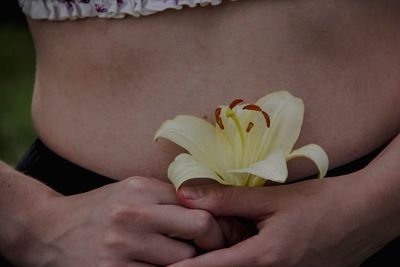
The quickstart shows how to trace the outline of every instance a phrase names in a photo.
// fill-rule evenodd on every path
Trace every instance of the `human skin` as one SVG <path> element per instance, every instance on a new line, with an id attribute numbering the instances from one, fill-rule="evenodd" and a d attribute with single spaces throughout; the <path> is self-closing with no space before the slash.
<path id="1" fill-rule="evenodd" d="M 35 129 L 44 143 L 64 158 L 93 171 L 118 180 L 137 175 L 167 180 L 166 171 L 169 164 L 180 151 L 175 145 L 163 140 L 153 143 L 154 134 L 164 121 L 182 113 L 203 117 L 213 123 L 215 107 L 240 97 L 250 103 L 273 91 L 287 90 L 305 102 L 305 114 L 303 127 L 297 146 L 313 143 L 321 145 L 328 153 L 331 168 L 345 164 L 372 151 L 395 136 L 400 128 L 396 107 L 400 106 L 398 57 L 400 57 L 400 34 L 398 30 L 400 3 L 394 0 L 374 1 L 355 1 L 341 0 L 329 2 L 322 0 L 285 1 L 246 0 L 233 2 L 226 1 L 221 6 L 168 11 L 138 19 L 130 17 L 120 20 L 91 19 L 57 22 L 28 20 L 36 48 L 37 66 L 32 112 Z M 294 161 L 290 173 L 293 178 L 306 177 L 316 170 L 302 161 Z"/>
<path id="2" fill-rule="evenodd" d="M 18 266 L 124 266 L 153 266 L 166 265 L 196 255 L 196 247 L 182 240 L 192 240 L 200 248 L 207 250 L 220 248 L 226 243 L 218 223 L 208 212 L 200 210 L 191 210 L 180 206 L 176 197 L 175 190 L 172 185 L 152 178 L 134 177 L 82 194 L 66 197 L 56 193 L 33 179 L 15 171 L 1 163 L 1 170 L 0 235 L 1 239 L 0 248 L 1 253 Z"/>
<path id="3" fill-rule="evenodd" d="M 118 180 L 133 176 L 152 177 L 166 181 L 166 167 L 180 151 L 175 145 L 162 141 L 153 144 L 153 135 L 163 121 L 184 113 L 204 117 L 211 121 L 216 105 L 229 103 L 236 98 L 243 98 L 249 103 L 272 91 L 284 89 L 303 99 L 306 107 L 305 119 L 298 146 L 316 142 L 327 151 L 332 167 L 347 163 L 375 149 L 395 136 L 400 128 L 400 118 L 396 112 L 400 102 L 397 58 L 400 54 L 399 1 L 328 1 L 322 0 L 284 1 L 245 0 L 210 8 L 199 8 L 164 12 L 141 19 L 129 18 L 121 20 L 92 19 L 58 22 L 28 20 L 36 49 L 37 68 L 32 113 L 35 129 L 42 141 L 59 155 L 82 167 Z M 54 260 L 52 250 L 35 251 L 43 237 L 65 236 L 63 247 L 67 256 L 78 243 L 86 246 L 74 255 L 81 257 L 89 253 L 91 238 L 82 239 L 72 231 L 63 231 L 70 227 L 81 233 L 111 229 L 109 213 L 91 220 L 92 210 L 108 210 L 109 201 L 91 201 L 107 194 L 115 202 L 126 201 L 117 194 L 126 181 L 94 191 L 72 197 L 61 196 L 45 186 L 2 165 L 0 172 L 0 211 L 1 225 L 0 252 L 15 262 L 27 263 Z M 295 160 L 290 169 L 291 178 L 305 177 L 316 170 L 304 161 Z M 76 221 L 61 220 L 69 210 L 74 210 Z M 119 249 L 135 250 L 116 246 L 113 254 L 114 260 L 120 256 Z M 81 221 L 96 221 L 91 226 L 85 230 Z M 57 225 L 54 230 L 36 226 Z M 136 201 L 139 195 L 125 197 L 131 201 Z M 131 223 L 126 232 L 135 231 Z M 203 212 L 209 221 L 214 220 Z M 47 203 L 59 203 L 55 207 Z M 183 258 L 193 254 L 186 252 Z"/>
<path id="4" fill-rule="evenodd" d="M 183 187 L 178 192 L 179 199 L 183 206 L 210 211 L 216 216 L 237 216 L 254 220 L 259 231 L 256 235 L 229 248 L 215 251 L 169 266 L 172 267 L 199 267 L 203 266 L 216 267 L 243 267 L 247 266 L 262 267 L 278 266 L 283 267 L 323 266 L 332 267 L 355 267 L 360 265 L 364 260 L 400 234 L 400 168 L 398 162 L 400 158 L 400 134 L 372 163 L 363 169 L 347 175 L 319 180 L 310 180 L 289 185 L 254 188 L 232 187 L 213 185 L 198 187 Z"/>

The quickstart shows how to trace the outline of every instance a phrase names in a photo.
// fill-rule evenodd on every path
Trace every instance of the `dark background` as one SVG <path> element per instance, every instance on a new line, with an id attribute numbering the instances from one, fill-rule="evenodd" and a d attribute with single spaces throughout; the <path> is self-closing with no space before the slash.
<path id="1" fill-rule="evenodd" d="M 18 160 L 35 137 L 32 127 L 30 112 L 34 77 L 34 50 L 28 27 L 26 23 L 25 18 L 20 9 L 17 0 L 7 0 L 2 3 L 2 11 L 0 15 L 0 159 L 14 166 Z"/>

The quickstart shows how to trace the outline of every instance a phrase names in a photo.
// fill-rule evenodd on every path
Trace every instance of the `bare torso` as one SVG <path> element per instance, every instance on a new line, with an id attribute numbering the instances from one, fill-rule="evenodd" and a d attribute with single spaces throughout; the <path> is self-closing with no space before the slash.
<path id="1" fill-rule="evenodd" d="M 304 100 L 306 108 L 304 125 L 298 144 L 317 143 L 324 147 L 330 157 L 332 167 L 346 163 L 369 152 L 395 135 L 400 129 L 399 113 L 400 99 L 400 3 L 396 1 L 329 1 L 321 0 L 291 1 L 244 0 L 236 2 L 226 2 L 217 7 L 186 9 L 179 11 L 168 11 L 147 17 L 117 20 L 101 19 L 89 19 L 61 22 L 29 21 L 37 51 L 37 73 L 32 111 L 34 123 L 38 134 L 47 145 L 62 156 L 90 170 L 118 179 L 134 175 L 150 176 L 165 179 L 167 167 L 180 150 L 168 141 L 153 143 L 154 133 L 162 122 L 179 114 L 191 114 L 204 117 L 212 121 L 214 108 L 220 104 L 226 104 L 236 98 L 243 98 L 250 102 L 272 91 L 285 89 Z M 309 175 L 312 170 L 301 164 L 294 168 L 293 176 Z"/>

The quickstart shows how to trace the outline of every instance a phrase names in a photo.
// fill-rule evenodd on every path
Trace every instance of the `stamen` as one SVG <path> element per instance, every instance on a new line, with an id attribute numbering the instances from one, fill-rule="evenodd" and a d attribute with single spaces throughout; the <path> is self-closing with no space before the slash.
<path id="1" fill-rule="evenodd" d="M 251 110 L 261 112 L 266 122 L 267 128 L 270 128 L 270 118 L 268 114 L 264 111 L 257 105 L 253 104 L 249 104 L 242 108 L 245 110 Z"/>
<path id="2" fill-rule="evenodd" d="M 267 113 L 264 111 L 262 111 L 262 113 L 266 122 L 267 126 L 267 128 L 270 128 L 270 118 L 268 114 L 269 113 Z"/>
<path id="3" fill-rule="evenodd" d="M 230 109 L 232 109 L 240 103 L 241 103 L 245 100 L 239 99 L 235 99 L 237 100 L 232 101 L 229 106 Z"/>
<path id="4" fill-rule="evenodd" d="M 253 122 L 249 122 L 247 128 L 246 127 L 246 132 L 249 133 L 252 128 L 253 128 L 254 124 Z"/>
<path id="5" fill-rule="evenodd" d="M 236 113 L 236 112 L 229 108 L 228 108 L 226 112 L 226 117 L 232 119 L 238 132 L 240 136 L 241 144 L 242 142 L 242 147 L 244 148 L 245 137 L 244 132 L 241 125 Z"/>
<path id="6" fill-rule="evenodd" d="M 246 105 L 246 106 L 242 108 L 245 110 L 261 111 L 263 110 L 257 105 L 253 104 L 248 104 L 250 105 Z"/>
<path id="7" fill-rule="evenodd" d="M 223 131 L 224 127 L 220 114 L 221 116 L 221 109 L 222 111 L 221 107 L 220 107 L 216 109 L 215 112 L 215 118 L 216 122 Z"/>

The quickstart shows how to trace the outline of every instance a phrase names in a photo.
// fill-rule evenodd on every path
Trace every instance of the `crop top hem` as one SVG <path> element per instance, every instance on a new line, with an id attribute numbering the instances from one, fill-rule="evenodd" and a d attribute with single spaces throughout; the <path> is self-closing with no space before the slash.
<path id="1" fill-rule="evenodd" d="M 62 20 L 84 18 L 89 17 L 112 18 L 123 18 L 127 15 L 137 17 L 149 15 L 169 9 L 181 9 L 186 6 L 191 7 L 213 5 L 219 5 L 223 0 L 19 0 L 19 3 L 24 13 L 33 19 Z"/>

